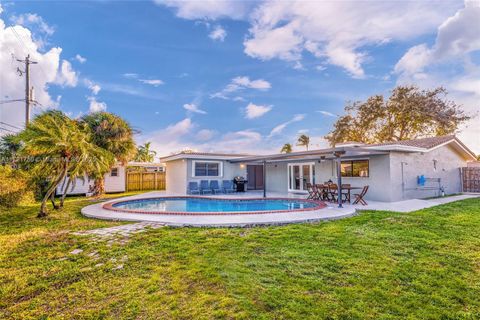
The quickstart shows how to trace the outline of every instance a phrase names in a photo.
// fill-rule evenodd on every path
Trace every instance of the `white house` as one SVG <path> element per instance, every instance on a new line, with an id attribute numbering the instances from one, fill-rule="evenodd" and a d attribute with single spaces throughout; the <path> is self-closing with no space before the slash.
<path id="1" fill-rule="evenodd" d="M 476 155 L 457 138 L 453 135 L 371 145 L 358 143 L 343 144 L 332 148 L 282 154 L 251 156 L 236 154 L 204 153 L 180 153 L 160 158 L 166 165 L 166 177 L 167 193 L 186 194 L 189 181 L 210 180 L 228 180 L 238 176 L 244 176 L 248 181 L 248 189 L 263 189 L 266 193 L 271 192 L 285 194 L 290 193 L 306 193 L 306 183 L 322 183 L 330 180 L 359 187 L 370 186 L 365 199 L 389 202 L 417 198 L 437 196 L 444 192 L 448 194 L 462 192 L 462 181 L 460 168 L 467 167 L 468 163 L 476 160 Z"/>
<path id="2" fill-rule="evenodd" d="M 106 193 L 118 193 L 126 191 L 126 182 L 127 168 L 134 167 L 140 167 L 149 172 L 165 172 L 165 165 L 161 163 L 133 162 L 128 162 L 126 166 L 118 162 L 116 166 L 111 169 L 109 173 L 105 174 L 104 178 L 105 182 L 105 189 Z M 75 185 L 67 190 L 67 194 L 73 195 L 78 194 L 86 194 L 94 183 L 95 182 L 87 177 L 83 181 L 80 179 L 76 179 Z M 57 186 L 56 194 L 59 195 L 63 194 L 64 188 L 68 181 L 68 177 Z"/>

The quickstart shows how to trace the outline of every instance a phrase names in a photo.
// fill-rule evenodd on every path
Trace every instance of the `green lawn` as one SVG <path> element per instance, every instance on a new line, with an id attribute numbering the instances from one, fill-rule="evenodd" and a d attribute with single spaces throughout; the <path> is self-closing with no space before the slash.
<path id="1" fill-rule="evenodd" d="M 56 318 L 95 319 L 183 319 L 240 318 L 331 319 L 480 318 L 480 199 L 470 199 L 412 213 L 364 212 L 353 218 L 323 223 L 244 229 L 162 228 L 134 235 L 125 245 L 91 242 L 89 237 L 71 235 L 69 231 L 116 225 L 120 223 L 85 219 L 80 214 L 80 208 L 92 203 L 86 199 L 71 198 L 63 211 L 54 211 L 49 218 L 42 220 L 35 218 L 37 206 L 22 207 L 10 210 L 1 209 L 0 218 L 0 319 Z M 113 270 L 118 261 L 126 256 L 123 269 Z M 68 253 L 77 247 L 85 251 L 74 256 Z M 100 258 L 95 260 L 87 254 L 98 251 Z"/>

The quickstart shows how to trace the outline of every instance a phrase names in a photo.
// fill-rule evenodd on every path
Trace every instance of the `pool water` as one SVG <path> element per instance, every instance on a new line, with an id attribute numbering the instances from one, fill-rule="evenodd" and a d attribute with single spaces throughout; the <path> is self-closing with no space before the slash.
<path id="1" fill-rule="evenodd" d="M 160 213 L 164 212 L 193 213 L 197 213 L 201 212 L 206 213 L 224 213 L 240 212 L 277 211 L 312 210 L 320 206 L 318 203 L 303 200 L 289 199 L 223 199 L 201 198 L 190 197 L 188 198 L 153 198 L 122 201 L 111 204 L 111 209 L 116 210 L 134 212 L 145 212 Z"/>

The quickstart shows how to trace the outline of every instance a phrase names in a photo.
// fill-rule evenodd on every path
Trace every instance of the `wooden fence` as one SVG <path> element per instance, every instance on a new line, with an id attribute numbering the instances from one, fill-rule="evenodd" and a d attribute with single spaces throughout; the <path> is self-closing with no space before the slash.
<path id="1" fill-rule="evenodd" d="M 152 190 L 166 190 L 166 183 L 165 172 L 127 172 L 126 177 L 126 185 L 127 191 Z"/>
<path id="2" fill-rule="evenodd" d="M 462 167 L 463 187 L 463 191 L 466 192 L 480 192 L 480 168 L 478 167 L 464 167 L 463 169 Z"/>

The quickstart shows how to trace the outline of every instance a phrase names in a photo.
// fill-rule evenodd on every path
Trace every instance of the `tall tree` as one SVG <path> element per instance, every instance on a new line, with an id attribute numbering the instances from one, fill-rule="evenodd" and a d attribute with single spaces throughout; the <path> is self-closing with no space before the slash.
<path id="1" fill-rule="evenodd" d="M 310 137 L 304 134 L 300 135 L 297 141 L 297 145 L 300 146 L 305 146 L 307 151 L 308 151 L 309 146 L 310 142 Z"/>
<path id="2" fill-rule="evenodd" d="M 326 137 L 332 146 L 338 143 L 352 141 L 367 143 L 378 143 L 392 141 L 410 140 L 418 138 L 452 134 L 456 131 L 459 125 L 470 119 L 456 103 L 447 99 L 447 91 L 441 87 L 430 90 L 421 90 L 415 86 L 399 86 L 393 89 L 387 100 L 381 95 L 375 95 L 362 102 L 355 102 L 348 104 L 345 108 L 346 114 L 337 120 L 332 131 Z"/>
<path id="3" fill-rule="evenodd" d="M 133 138 L 133 131 L 129 124 L 122 118 L 114 114 L 106 112 L 97 112 L 88 114 L 81 119 L 90 129 L 93 135 L 93 142 L 98 146 L 112 153 L 116 160 L 125 163 L 132 159 L 135 156 L 136 150 L 135 144 Z M 95 178 L 95 193 L 97 196 L 103 194 L 105 190 L 104 185 L 104 177 L 102 175 Z"/>
<path id="4" fill-rule="evenodd" d="M 287 143 L 283 145 L 280 151 L 282 153 L 291 153 L 292 151 L 292 145 L 289 143 Z"/>
<path id="5" fill-rule="evenodd" d="M 47 178 L 49 182 L 47 189 L 43 197 L 38 217 L 43 217 L 47 215 L 46 204 L 48 200 L 54 193 L 57 187 L 65 178 L 69 171 L 79 170 L 78 167 L 88 161 L 95 162 L 101 162 L 105 161 L 102 157 L 110 155 L 92 143 L 89 132 L 82 129 L 77 122 L 71 119 L 60 111 L 47 111 L 34 119 L 18 137 L 22 143 L 19 154 L 35 160 L 29 162 L 28 166 L 32 175 L 39 177 Z"/>
<path id="6" fill-rule="evenodd" d="M 151 143 L 152 142 L 147 142 L 143 144 L 145 145 L 141 145 L 137 147 L 137 152 L 135 157 L 135 161 L 144 162 L 153 162 L 156 155 L 156 151 L 150 149 Z"/>
<path id="7" fill-rule="evenodd" d="M 6 134 L 0 138 L 0 164 L 6 164 L 15 165 L 15 157 L 17 153 L 21 146 L 19 142 L 16 134 Z"/>

